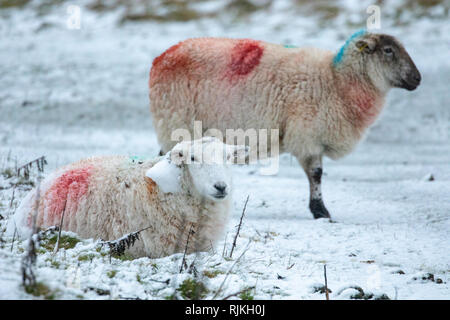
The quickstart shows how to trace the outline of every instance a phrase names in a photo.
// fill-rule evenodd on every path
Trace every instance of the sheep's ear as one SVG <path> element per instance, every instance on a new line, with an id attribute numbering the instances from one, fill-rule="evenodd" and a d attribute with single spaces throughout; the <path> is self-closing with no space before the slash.
<path id="1" fill-rule="evenodd" d="M 250 148 L 248 146 L 242 145 L 232 145 L 227 147 L 227 159 L 231 162 L 240 164 L 244 164 L 249 155 Z"/>
<path id="2" fill-rule="evenodd" d="M 153 180 L 164 193 L 175 193 L 181 191 L 180 178 L 181 180 L 181 168 L 172 163 L 167 156 L 165 158 L 158 162 L 151 168 L 146 172 L 145 176 Z"/>
<path id="3" fill-rule="evenodd" d="M 376 44 L 375 40 L 371 39 L 361 39 L 356 42 L 355 45 L 360 52 L 371 53 L 373 53 L 375 50 Z"/>

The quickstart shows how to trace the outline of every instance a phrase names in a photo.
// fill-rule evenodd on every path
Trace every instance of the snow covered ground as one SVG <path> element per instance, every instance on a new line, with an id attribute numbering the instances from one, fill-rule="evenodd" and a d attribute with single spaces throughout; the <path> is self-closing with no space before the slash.
<path id="1" fill-rule="evenodd" d="M 39 252 L 35 270 L 39 282 L 43 284 L 42 297 L 61 299 L 113 299 L 120 298 L 162 299 L 174 296 L 187 297 L 184 279 L 193 278 L 206 284 L 205 298 L 222 298 L 250 287 L 255 287 L 231 298 L 280 299 L 325 299 L 319 288 L 324 284 L 323 267 L 326 263 L 330 299 L 356 298 L 359 291 L 350 287 L 362 287 L 366 298 L 415 299 L 450 299 L 450 112 L 448 86 L 450 79 L 448 2 L 427 9 L 427 14 L 417 17 L 412 9 L 404 9 L 399 16 L 395 11 L 404 1 L 391 1 L 391 7 L 381 8 L 382 31 L 395 35 L 403 42 L 424 77 L 421 86 L 414 92 L 396 89 L 390 93 L 384 113 L 354 153 L 339 161 L 326 160 L 324 166 L 323 195 L 335 223 L 313 219 L 308 209 L 308 186 L 306 177 L 293 158 L 283 154 L 279 175 L 261 177 L 256 166 L 234 167 L 234 208 L 226 237 L 213 252 L 187 256 L 188 265 L 195 261 L 198 277 L 185 271 L 179 274 L 182 254 L 159 259 L 112 259 L 92 240 L 82 240 L 73 248 L 61 249 L 54 257 L 45 245 Z M 7 169 L 45 155 L 48 162 L 47 173 L 59 166 L 88 156 L 104 154 L 153 155 L 159 151 L 148 107 L 148 74 L 152 59 L 172 44 L 189 37 L 204 36 L 248 37 L 280 43 L 315 46 L 337 50 L 349 34 L 365 25 L 367 1 L 338 1 L 340 12 L 330 21 L 299 9 L 294 10 L 290 1 L 281 1 L 238 20 L 226 14 L 184 22 L 163 22 L 151 21 L 117 24 L 124 10 L 118 9 L 98 14 L 85 8 L 86 1 L 69 1 L 52 7 L 50 12 L 38 14 L 33 7 L 34 1 L 23 9 L 0 9 L 0 215 L 0 275 L 0 299 L 28 299 L 37 297 L 26 293 L 21 285 L 20 265 L 26 243 L 1 235 L 7 220 L 29 188 L 26 183 L 12 188 L 10 183 L 19 181 Z M 81 30 L 71 30 L 66 27 L 68 4 L 81 4 Z M 223 251 L 229 252 L 247 194 L 249 201 L 233 258 L 223 257 Z M 198 3 L 200 12 L 221 9 L 222 1 Z"/>

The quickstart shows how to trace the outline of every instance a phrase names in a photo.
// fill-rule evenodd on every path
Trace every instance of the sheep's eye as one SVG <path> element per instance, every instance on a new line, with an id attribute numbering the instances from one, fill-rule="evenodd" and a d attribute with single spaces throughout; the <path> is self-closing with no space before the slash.
<path id="1" fill-rule="evenodd" d="M 385 47 L 384 49 L 384 53 L 389 55 L 393 53 L 393 51 L 391 47 Z"/>
<path id="2" fill-rule="evenodd" d="M 195 158 L 192 154 L 191 159 L 191 161 L 194 162 L 195 160 Z"/>

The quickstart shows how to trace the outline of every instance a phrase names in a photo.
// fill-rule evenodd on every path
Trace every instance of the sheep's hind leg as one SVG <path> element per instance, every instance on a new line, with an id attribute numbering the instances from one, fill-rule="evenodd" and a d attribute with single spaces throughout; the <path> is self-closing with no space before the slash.
<path id="1" fill-rule="evenodd" d="M 321 180 L 323 171 L 322 168 L 322 156 L 314 156 L 308 158 L 301 162 L 304 170 L 308 178 L 310 187 L 310 197 L 309 208 L 315 219 L 322 218 L 330 218 L 330 215 L 324 204 L 322 197 L 321 188 Z"/>

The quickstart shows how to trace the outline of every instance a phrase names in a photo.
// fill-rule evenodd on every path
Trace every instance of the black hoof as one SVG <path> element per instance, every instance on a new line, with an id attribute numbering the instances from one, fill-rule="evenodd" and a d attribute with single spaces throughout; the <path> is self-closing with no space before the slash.
<path id="1" fill-rule="evenodd" d="M 322 199 L 311 199 L 310 202 L 309 207 L 311 212 L 312 212 L 314 219 L 325 218 L 331 218 L 330 215 L 323 202 Z"/>

